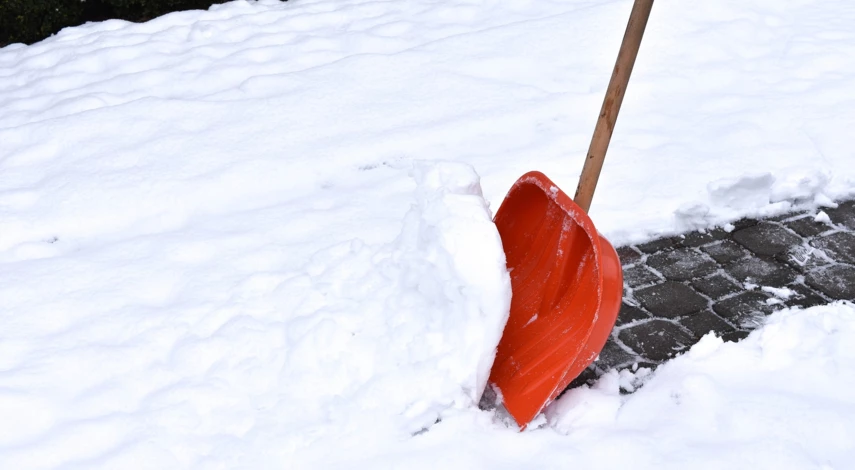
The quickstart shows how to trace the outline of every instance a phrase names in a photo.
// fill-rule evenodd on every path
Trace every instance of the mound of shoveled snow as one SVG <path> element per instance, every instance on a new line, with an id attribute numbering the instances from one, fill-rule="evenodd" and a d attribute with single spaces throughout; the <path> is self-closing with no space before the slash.
<path id="1" fill-rule="evenodd" d="M 379 424 L 392 426 L 396 432 L 413 433 L 433 424 L 446 409 L 471 407 L 477 403 L 486 384 L 498 341 L 508 316 L 511 291 L 500 239 L 479 188 L 478 177 L 470 166 L 453 163 L 417 164 L 412 172 L 417 182 L 417 202 L 405 217 L 402 231 L 393 243 L 375 248 L 354 240 L 314 255 L 304 274 L 291 282 L 313 292 L 288 321 L 289 354 L 283 373 L 293 386 L 287 389 L 288 401 L 293 402 L 292 419 L 306 423 L 336 422 L 346 414 L 348 422 L 372 429 Z"/>
<path id="2" fill-rule="evenodd" d="M 554 404 L 548 413 L 552 427 L 576 443 L 591 442 L 591 452 L 622 448 L 635 451 L 647 447 L 632 467 L 637 468 L 849 468 L 855 455 L 855 393 L 855 306 L 847 301 L 803 310 L 793 309 L 779 312 L 769 317 L 765 325 L 738 343 L 725 342 L 709 333 L 686 354 L 664 364 L 633 394 L 623 398 L 619 394 L 619 386 L 632 388 L 633 377 L 627 371 L 620 375 L 614 372 L 603 378 L 592 388 L 583 387 L 569 392 Z"/>
<path id="3" fill-rule="evenodd" d="M 769 316 L 766 324 L 738 343 L 726 342 L 710 333 L 688 352 L 668 362 L 651 374 L 648 369 L 607 373 L 594 386 L 571 389 L 549 407 L 545 419 L 521 434 L 495 413 L 469 409 L 451 413 L 425 433 L 383 449 L 348 453 L 346 457 L 330 455 L 313 468 L 353 468 L 462 469 L 573 468 L 604 469 L 787 469 L 848 469 L 855 460 L 855 366 L 855 304 L 843 302 L 804 309 L 784 310 Z M 621 388 L 635 392 L 621 395 Z"/>

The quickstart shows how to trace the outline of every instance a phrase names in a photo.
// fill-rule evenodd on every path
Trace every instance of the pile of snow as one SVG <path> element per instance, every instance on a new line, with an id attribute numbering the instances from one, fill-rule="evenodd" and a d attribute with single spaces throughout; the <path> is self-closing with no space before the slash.
<path id="1" fill-rule="evenodd" d="M 566 393 L 547 410 L 548 422 L 537 428 L 517 435 L 495 416 L 486 412 L 462 412 L 434 426 L 429 432 L 395 446 L 387 453 L 351 462 L 351 468 L 524 468 L 681 469 L 847 469 L 855 462 L 855 366 L 855 304 L 842 302 L 803 310 L 786 310 L 770 315 L 767 324 L 739 343 L 726 343 L 709 333 L 687 353 L 672 360 L 651 374 L 645 369 L 606 374 L 592 387 L 582 387 Z M 630 395 L 620 395 L 620 389 L 632 390 L 644 383 Z M 348 467 L 340 460 L 338 469 Z"/>
<path id="2" fill-rule="evenodd" d="M 420 165 L 413 172 L 418 183 L 417 204 L 406 216 L 400 236 L 393 243 L 375 249 L 357 240 L 315 254 L 304 274 L 288 280 L 282 288 L 310 293 L 295 306 L 281 306 L 287 339 L 285 364 L 280 377 L 290 407 L 287 422 L 310 424 L 311 428 L 328 420 L 337 427 L 346 422 L 350 431 L 376 433 L 376 427 L 392 427 L 398 437 L 423 430 L 438 420 L 447 409 L 468 409 L 477 404 L 485 386 L 510 306 L 510 282 L 498 233 L 493 225 L 474 172 L 461 164 Z"/>
<path id="3" fill-rule="evenodd" d="M 777 446 L 806 450 L 834 461 L 836 456 L 831 451 L 851 455 L 855 448 L 855 442 L 843 436 L 855 429 L 855 397 L 852 393 L 855 382 L 855 305 L 842 302 L 805 310 L 797 309 L 781 311 L 769 317 L 765 325 L 738 343 L 726 343 L 711 333 L 706 336 L 687 353 L 663 365 L 645 385 L 627 398 L 618 397 L 620 385 L 632 387 L 633 376 L 626 370 L 622 376 L 613 372 L 591 389 L 584 387 L 568 392 L 551 407 L 552 427 L 565 434 L 585 433 L 602 426 L 630 429 L 648 428 L 661 436 L 704 445 L 732 445 L 763 439 Z M 806 468 L 794 462 L 789 462 L 795 468 Z M 833 467 L 845 463 L 838 460 Z"/>

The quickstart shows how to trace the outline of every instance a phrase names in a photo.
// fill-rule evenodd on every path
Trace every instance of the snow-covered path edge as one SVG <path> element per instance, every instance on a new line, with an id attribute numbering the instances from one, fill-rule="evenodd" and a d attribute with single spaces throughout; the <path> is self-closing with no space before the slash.
<path id="1" fill-rule="evenodd" d="M 388 453 L 347 461 L 331 459 L 330 468 L 436 468 L 437 464 L 454 468 L 554 468 L 581 467 L 603 469 L 648 468 L 683 469 L 687 468 L 786 469 L 849 469 L 855 458 L 855 443 L 851 438 L 855 425 L 855 398 L 850 391 L 855 384 L 855 305 L 844 301 L 828 305 L 777 312 L 769 317 L 767 324 L 739 343 L 725 342 L 710 333 L 685 354 L 666 363 L 650 375 L 647 371 L 611 373 L 601 378 L 592 388 L 584 387 L 568 392 L 548 410 L 549 422 L 540 428 L 518 434 L 489 412 L 472 411 L 453 416 L 434 426 L 429 432 L 398 444 Z M 641 387 L 629 396 L 618 393 L 621 387 L 631 389 L 642 383 Z"/>

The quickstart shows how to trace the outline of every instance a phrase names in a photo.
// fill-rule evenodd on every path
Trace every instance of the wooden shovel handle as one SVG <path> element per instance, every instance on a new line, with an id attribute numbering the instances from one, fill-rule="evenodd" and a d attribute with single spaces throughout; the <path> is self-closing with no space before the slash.
<path id="1" fill-rule="evenodd" d="M 587 213 L 595 190 L 619 111 L 640 45 L 654 0 L 635 0 L 611 78 L 606 93 L 581 175 L 574 199 L 575 203 Z"/>

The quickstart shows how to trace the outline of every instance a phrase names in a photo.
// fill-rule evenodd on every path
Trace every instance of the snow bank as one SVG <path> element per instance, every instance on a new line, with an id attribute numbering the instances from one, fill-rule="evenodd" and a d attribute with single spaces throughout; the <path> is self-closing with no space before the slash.
<path id="1" fill-rule="evenodd" d="M 713 334 L 708 334 L 686 354 L 670 361 L 658 369 L 642 388 L 629 397 L 620 409 L 620 420 L 609 419 L 627 426 L 654 425 L 658 429 L 695 428 L 692 439 L 703 440 L 733 438 L 731 431 L 740 431 L 743 437 L 779 436 L 799 439 L 814 446 L 827 435 L 810 430 L 824 425 L 804 421 L 822 417 L 809 411 L 820 411 L 845 403 L 847 416 L 855 417 L 855 367 L 855 305 L 846 301 L 805 310 L 791 309 L 772 314 L 763 327 L 738 343 L 726 343 Z M 554 404 L 552 426 L 565 433 L 579 432 L 588 426 L 577 426 L 569 418 L 573 415 L 557 412 L 566 407 L 563 402 L 579 402 L 577 395 L 592 394 L 586 386 L 569 392 Z M 595 396 L 615 394 L 621 382 L 613 375 L 597 384 L 603 391 Z M 845 447 L 855 448 L 855 442 L 849 441 Z M 750 430 L 737 428 L 750 423 Z M 788 429 L 775 429 L 783 423 Z"/>
<path id="2" fill-rule="evenodd" d="M 855 304 L 843 302 L 801 310 L 795 309 L 778 312 L 769 317 L 767 324 L 739 343 L 726 343 L 710 333 L 689 351 L 657 369 L 652 375 L 645 369 L 606 374 L 592 387 L 582 387 L 569 391 L 547 409 L 548 423 L 518 435 L 489 413 L 465 412 L 450 417 L 427 432 L 395 447 L 388 454 L 375 455 L 356 462 L 352 467 L 385 468 L 509 468 L 686 469 L 848 469 L 855 463 L 855 367 Z M 643 382 L 643 386 L 630 395 L 620 395 L 621 388 L 631 390 Z"/>
<path id="3" fill-rule="evenodd" d="M 844 302 L 803 310 L 795 309 L 778 312 L 770 317 L 764 326 L 739 343 L 726 343 L 709 333 L 687 353 L 661 366 L 641 389 L 624 399 L 618 398 L 619 379 L 614 372 L 590 390 L 585 387 L 568 393 L 553 405 L 551 424 L 558 431 L 588 441 L 594 434 L 606 440 L 596 446 L 603 450 L 625 439 L 643 439 L 651 445 L 651 455 L 641 459 L 645 463 L 661 462 L 667 468 L 850 468 L 855 460 L 855 366 L 855 305 Z M 616 411 L 615 402 L 624 402 Z M 634 468 L 648 468 L 637 464 Z"/>
<path id="4" fill-rule="evenodd" d="M 359 424 L 365 433 L 379 424 L 393 426 L 397 433 L 411 434 L 434 424 L 448 408 L 463 409 L 476 405 L 484 389 L 509 309 L 511 291 L 500 239 L 481 194 L 476 173 L 464 165 L 448 163 L 433 164 L 419 163 L 413 172 L 418 184 L 417 203 L 406 216 L 402 232 L 394 243 L 375 249 L 356 240 L 316 254 L 307 268 L 307 276 L 293 281 L 311 288 L 310 301 L 287 323 L 289 346 L 284 381 L 297 385 L 289 388 L 287 399 L 293 402 L 295 416 L 309 413 L 299 421 L 318 422 L 330 417 L 331 423 Z"/>

